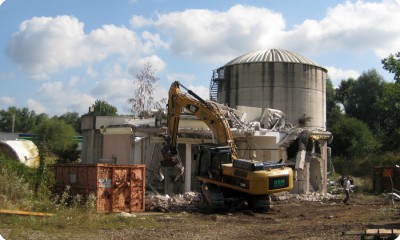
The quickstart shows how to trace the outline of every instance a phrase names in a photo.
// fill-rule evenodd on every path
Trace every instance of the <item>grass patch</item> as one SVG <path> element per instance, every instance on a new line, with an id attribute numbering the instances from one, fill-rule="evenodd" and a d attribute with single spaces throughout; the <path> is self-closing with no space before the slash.
<path id="1" fill-rule="evenodd" d="M 47 237 L 50 234 L 55 236 L 61 232 L 63 237 L 60 239 L 67 239 L 70 235 L 74 239 L 82 233 L 86 236 L 91 235 L 96 236 L 101 231 L 124 229 L 145 228 L 156 228 L 163 227 L 165 223 L 161 223 L 155 220 L 154 216 L 138 217 L 122 217 L 115 213 L 111 214 L 98 213 L 94 211 L 83 211 L 79 208 L 75 207 L 71 207 L 63 210 L 59 210 L 54 216 L 50 217 L 11 216 L 5 216 L 0 219 L 0 224 L 2 228 L 12 230 L 8 237 L 11 239 L 28 239 L 32 232 L 40 236 L 40 233 L 46 233 Z"/>
<path id="2" fill-rule="evenodd" d="M 18 162 L 0 158 L 0 201 L 0 208 L 10 210 L 19 210 L 41 212 L 52 212 L 54 215 L 50 217 L 43 217 L 2 214 L 0 217 L 0 230 L 7 230 L 6 239 L 39 239 L 43 236 L 54 236 L 54 239 L 79 239 L 79 236 L 85 236 L 92 235 L 94 240 L 101 231 L 131 228 L 139 228 L 146 227 L 155 228 L 162 227 L 163 223 L 158 222 L 152 217 L 123 217 L 116 214 L 110 214 L 98 213 L 96 210 L 96 199 L 94 195 L 90 195 L 85 197 L 79 195 L 73 196 L 70 195 L 68 189 L 61 195 L 53 195 L 50 190 L 54 181 L 53 177 L 48 169 L 44 169 L 41 183 L 36 193 L 34 191 L 38 176 L 38 169 L 29 168 Z"/>
<path id="3" fill-rule="evenodd" d="M 45 169 L 42 173 L 42 181 L 38 185 L 38 169 L 30 168 L 23 164 L 17 161 L 0 158 L 0 208 L 15 210 L 15 209 L 29 211 L 51 211 L 52 209 L 50 188 L 54 182 L 54 178 L 49 170 Z"/>

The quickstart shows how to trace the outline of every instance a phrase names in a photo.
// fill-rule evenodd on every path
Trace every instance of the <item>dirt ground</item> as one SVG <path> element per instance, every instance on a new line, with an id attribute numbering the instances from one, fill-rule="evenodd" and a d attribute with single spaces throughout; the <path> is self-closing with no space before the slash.
<path id="1" fill-rule="evenodd" d="M 400 202 L 398 207 L 380 196 L 376 197 L 361 195 L 352 196 L 351 205 L 344 205 L 341 199 L 334 199 L 314 202 L 291 199 L 282 201 L 274 201 L 270 211 L 266 213 L 255 213 L 248 211 L 229 212 L 214 214 L 189 213 L 171 215 L 167 218 L 158 217 L 159 221 L 167 221 L 166 228 L 150 231 L 144 231 L 136 236 L 140 239 L 241 239 L 360 239 L 360 235 L 349 235 L 350 232 L 361 232 L 372 228 L 387 229 L 400 228 Z"/>
<path id="2" fill-rule="evenodd" d="M 400 228 L 400 202 L 393 204 L 380 196 L 353 195 L 350 205 L 344 205 L 340 199 L 333 199 L 313 202 L 294 199 L 274 201 L 269 212 L 265 213 L 254 213 L 248 210 L 229 212 L 209 213 L 182 211 L 166 213 L 147 212 L 134 214 L 135 226 L 124 227 L 113 229 L 92 229 L 87 232 L 81 230 L 73 231 L 68 231 L 61 229 L 56 233 L 48 234 L 44 232 L 36 232 L 26 229 L 27 233 L 26 239 L 159 239 L 216 239 L 220 240 L 249 239 L 361 239 L 358 235 L 342 234 L 356 231 L 360 232 L 373 228 Z M 7 240 L 7 232 L 3 229 L 0 233 Z"/>

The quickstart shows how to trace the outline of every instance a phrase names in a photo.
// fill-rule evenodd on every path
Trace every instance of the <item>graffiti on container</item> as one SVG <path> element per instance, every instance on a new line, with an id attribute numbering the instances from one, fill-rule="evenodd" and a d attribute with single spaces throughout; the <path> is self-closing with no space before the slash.
<path id="1" fill-rule="evenodd" d="M 111 188 L 111 179 L 99 179 L 99 187 L 104 188 Z"/>

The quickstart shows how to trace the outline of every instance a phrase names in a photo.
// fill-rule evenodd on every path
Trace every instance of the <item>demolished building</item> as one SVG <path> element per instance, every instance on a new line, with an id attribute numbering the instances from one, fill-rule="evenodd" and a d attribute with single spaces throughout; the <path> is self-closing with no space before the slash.
<path id="1" fill-rule="evenodd" d="M 236 58 L 214 71 L 210 84 L 210 99 L 219 103 L 219 108 L 225 111 L 226 117 L 230 119 L 231 129 L 240 158 L 251 159 L 262 161 L 284 162 L 295 170 L 294 193 L 306 193 L 314 191 L 322 193 L 326 192 L 327 174 L 329 151 L 328 144 L 332 136 L 326 129 L 326 70 L 304 56 L 281 49 L 270 49 L 249 53 Z M 200 187 L 196 177 L 197 165 L 195 158 L 198 144 L 213 143 L 212 133 L 203 122 L 190 115 L 182 116 L 179 126 L 178 151 L 185 170 L 183 177 L 174 168 L 165 168 L 163 182 L 158 181 L 162 148 L 164 141 L 162 136 L 165 132 L 160 115 L 152 119 L 135 119 L 131 117 L 105 117 L 87 115 L 82 120 L 83 143 L 81 159 L 85 163 L 106 162 L 120 164 L 146 164 L 147 172 L 146 184 L 155 190 L 165 194 L 195 191 Z"/>
<path id="2" fill-rule="evenodd" d="M 179 131 L 178 150 L 185 171 L 183 175 L 174 168 L 162 168 L 159 161 L 162 159 L 161 150 L 164 144 L 163 135 L 166 129 L 161 125 L 155 125 L 161 121 L 154 118 L 148 119 L 136 119 L 125 117 L 85 116 L 82 123 L 83 139 L 82 163 L 146 164 L 147 173 L 146 185 L 155 191 L 164 194 L 173 194 L 197 191 L 200 187 L 197 177 L 197 163 L 195 159 L 198 144 L 213 143 L 212 131 L 201 121 L 190 115 L 181 118 Z M 261 161 L 282 162 L 292 167 L 295 171 L 294 188 L 293 192 L 298 193 L 318 192 L 326 193 L 327 171 L 327 152 L 322 151 L 332 136 L 328 132 L 293 126 L 285 120 L 285 115 L 278 110 L 240 106 L 241 111 L 225 107 L 226 116 L 232 125 L 231 129 L 238 149 L 239 158 Z M 162 171 L 163 181 L 160 181 L 160 170 Z M 247 110 L 252 114 L 248 114 L 242 110 Z M 246 121 L 247 116 L 252 121 Z M 257 118 L 257 112 L 261 114 Z"/>

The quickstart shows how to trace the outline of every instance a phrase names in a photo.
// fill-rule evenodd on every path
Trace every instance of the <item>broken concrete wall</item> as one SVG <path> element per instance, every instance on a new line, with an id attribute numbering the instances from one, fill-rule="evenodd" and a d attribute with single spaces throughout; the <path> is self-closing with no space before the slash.
<path id="1" fill-rule="evenodd" d="M 321 192 L 323 189 L 323 169 L 324 163 L 323 159 L 322 159 L 318 157 L 311 157 L 309 158 L 310 166 L 309 170 L 310 172 L 310 177 L 309 179 L 310 183 L 310 187 L 313 189 L 309 189 L 313 192 Z"/>
<path id="2" fill-rule="evenodd" d="M 309 175 L 310 167 L 310 162 L 307 161 L 306 160 L 302 169 L 296 169 L 294 173 L 294 186 L 292 192 L 295 193 L 301 194 L 308 193 L 310 192 L 310 188 L 309 184 L 310 180 L 310 173 Z"/>
<path id="3" fill-rule="evenodd" d="M 279 137 L 279 133 L 275 134 L 270 134 L 263 136 L 249 136 L 245 138 L 241 138 L 235 139 L 237 145 L 239 158 L 246 159 L 250 159 L 260 161 L 272 161 L 277 162 L 282 159 L 282 150 L 277 144 Z"/>
<path id="4" fill-rule="evenodd" d="M 299 136 L 299 138 L 283 144 L 281 145 L 287 147 L 288 161 L 287 163 L 292 165 L 295 171 L 294 188 L 292 193 L 305 194 L 312 192 L 326 193 L 327 189 L 327 162 L 328 158 L 327 149 L 327 144 L 330 138 L 330 134 L 326 132 L 308 132 L 307 142 L 304 137 L 307 135 L 296 133 L 295 136 Z M 287 139 L 294 139 L 292 137 Z"/>
<path id="5" fill-rule="evenodd" d="M 132 137 L 133 135 L 131 127 L 124 127 L 122 128 L 103 128 L 102 132 L 104 140 L 103 141 L 103 150 L 102 157 L 99 162 L 111 163 L 122 164 L 128 164 L 132 163 L 131 160 L 131 151 Z"/>
<path id="6" fill-rule="evenodd" d="M 178 174 L 175 168 L 166 169 L 164 173 L 167 178 L 165 182 L 160 182 L 157 177 L 164 139 L 160 136 L 165 130 L 147 125 L 140 127 L 134 124 L 128 125 L 133 131 L 125 136 L 106 136 L 101 134 L 100 130 L 101 126 L 106 126 L 108 120 L 112 123 L 122 123 L 113 126 L 123 128 L 127 127 L 126 121 L 133 121 L 115 118 L 95 119 L 88 117 L 83 124 L 83 155 L 84 163 L 97 163 L 101 158 L 114 159 L 120 163 L 119 159 L 130 164 L 146 164 L 147 176 L 146 182 L 162 194 L 184 193 L 198 188 L 197 176 L 197 163 L 194 159 L 196 144 L 212 142 L 211 134 L 201 121 L 189 119 L 182 121 L 184 128 L 180 128 L 180 136 L 178 140 L 178 149 L 182 162 L 185 167 L 185 174 L 178 181 L 174 181 Z M 243 130 L 232 129 L 236 144 L 239 149 L 239 158 L 252 159 L 263 161 L 283 161 L 296 168 L 296 178 L 294 182 L 295 193 L 307 193 L 314 190 L 322 193 L 326 193 L 327 155 L 327 140 L 319 139 L 314 140 L 317 147 L 307 148 L 304 153 L 298 153 L 299 149 L 296 139 L 304 129 L 293 128 L 283 132 L 264 129 L 256 129 L 251 126 Z M 286 150 L 292 142 L 294 146 L 292 155 L 287 154 Z M 305 160 L 296 165 L 296 158 Z M 155 122 L 154 120 L 148 119 L 145 123 Z M 315 134 L 330 134 L 325 132 L 319 132 Z"/>

